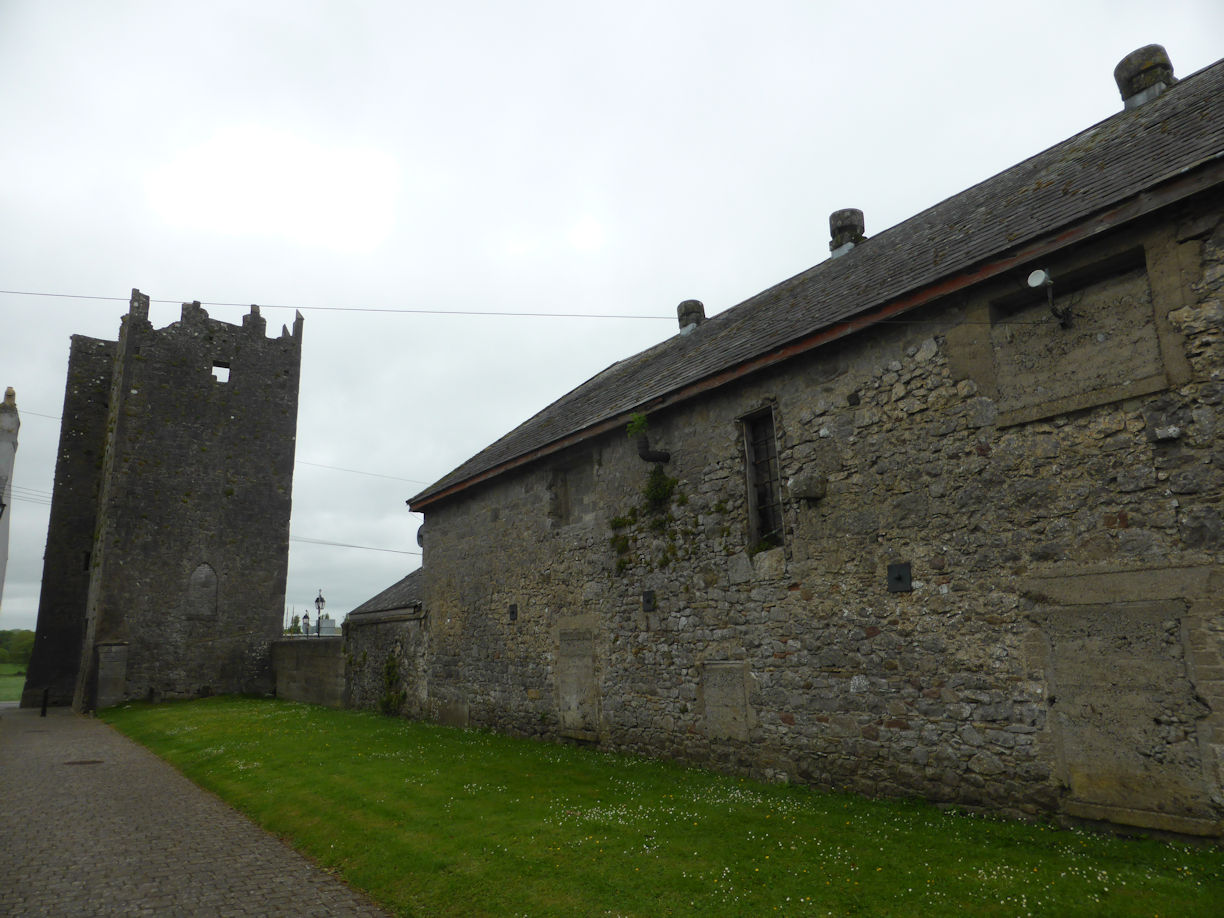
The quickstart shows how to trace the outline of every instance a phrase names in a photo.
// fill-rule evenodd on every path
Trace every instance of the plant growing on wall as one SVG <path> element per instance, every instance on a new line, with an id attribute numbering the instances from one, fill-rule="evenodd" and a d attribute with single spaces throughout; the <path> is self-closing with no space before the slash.
<path id="1" fill-rule="evenodd" d="M 400 685 L 400 676 L 397 663 L 394 654 L 389 653 L 384 663 L 382 673 L 383 693 L 379 699 L 378 706 L 380 713 L 389 716 L 395 716 L 399 714 L 406 699 L 406 693 Z"/>
<path id="2" fill-rule="evenodd" d="M 669 531 L 675 519 L 669 511 L 673 504 L 682 505 L 687 503 L 685 496 L 677 491 L 679 480 L 666 474 L 664 463 L 670 460 L 667 451 L 650 450 L 648 442 L 648 423 L 645 413 L 634 413 L 625 429 L 629 439 L 638 441 L 638 455 L 652 464 L 642 491 L 642 503 L 629 509 L 625 515 L 615 517 L 608 521 L 612 532 L 610 544 L 616 555 L 616 573 L 622 573 L 636 563 L 633 550 L 641 535 L 651 540 L 667 540 L 657 560 L 658 566 L 666 566 L 677 557 L 676 533 Z M 649 533 L 641 533 L 642 525 L 648 527 Z"/>
<path id="3" fill-rule="evenodd" d="M 639 412 L 631 415 L 626 429 L 627 437 L 632 440 L 648 432 L 648 422 L 645 414 Z"/>
<path id="4" fill-rule="evenodd" d="M 655 514 L 663 513 L 669 506 L 678 483 L 678 479 L 669 476 L 665 473 L 662 464 L 653 464 L 643 491 L 646 509 Z"/>

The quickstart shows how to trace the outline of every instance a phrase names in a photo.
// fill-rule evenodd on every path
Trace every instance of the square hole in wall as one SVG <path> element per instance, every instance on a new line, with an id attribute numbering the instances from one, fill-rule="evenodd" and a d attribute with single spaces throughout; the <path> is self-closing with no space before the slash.
<path id="1" fill-rule="evenodd" d="M 230 375 L 230 368 L 228 362 L 213 361 L 213 375 L 215 380 L 220 383 L 228 383 Z"/>
<path id="2" fill-rule="evenodd" d="M 912 592 L 911 564 L 908 562 L 890 563 L 887 570 L 887 587 L 889 592 Z"/>

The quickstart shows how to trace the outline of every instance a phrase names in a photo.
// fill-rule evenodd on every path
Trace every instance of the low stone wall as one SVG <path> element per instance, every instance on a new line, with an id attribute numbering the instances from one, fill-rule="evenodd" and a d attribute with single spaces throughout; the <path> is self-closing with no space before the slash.
<path id="1" fill-rule="evenodd" d="M 346 685 L 345 706 L 404 714 L 414 717 L 429 716 L 423 701 L 426 697 L 423 661 L 427 636 L 425 615 L 419 611 L 393 611 L 350 616 L 346 624 L 345 681 Z"/>
<path id="2" fill-rule="evenodd" d="M 337 708 L 344 706 L 345 668 L 342 636 L 313 638 L 296 637 L 275 641 L 272 645 L 272 659 L 276 682 L 276 695 L 280 698 Z"/>

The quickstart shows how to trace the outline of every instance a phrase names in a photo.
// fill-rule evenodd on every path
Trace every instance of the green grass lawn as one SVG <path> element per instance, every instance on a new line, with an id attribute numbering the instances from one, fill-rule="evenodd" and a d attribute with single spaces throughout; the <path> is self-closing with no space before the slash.
<path id="1" fill-rule="evenodd" d="M 19 701 L 25 681 L 26 664 L 0 663 L 0 702 L 11 701 Z"/>
<path id="2" fill-rule="evenodd" d="M 156 706 L 132 705 L 104 711 L 102 717 L 179 767 L 183 772 L 403 916 L 528 916 L 998 915 L 1219 916 L 1224 898 L 1224 850 L 973 818 L 914 802 L 872 801 L 789 786 L 766 785 L 661 763 L 377 716 L 269 700 L 223 698 Z"/>

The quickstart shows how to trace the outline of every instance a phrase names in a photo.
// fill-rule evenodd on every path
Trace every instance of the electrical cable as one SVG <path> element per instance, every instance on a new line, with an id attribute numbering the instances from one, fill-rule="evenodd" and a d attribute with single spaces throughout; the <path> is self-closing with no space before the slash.
<path id="1" fill-rule="evenodd" d="M 301 537 L 290 537 L 289 541 L 303 543 L 337 547 L 342 547 L 373 551 L 402 554 L 416 556 L 421 556 L 423 552 L 391 549 L 345 543 Z"/>
<path id="2" fill-rule="evenodd" d="M 263 309 L 293 309 L 301 311 L 319 311 L 466 316 L 487 316 L 549 318 L 631 319 L 636 320 L 660 320 L 675 321 L 672 317 L 661 315 L 639 315 L 506 311 L 484 310 L 453 310 L 401 307 L 299 305 L 257 304 L 214 301 L 199 301 L 202 306 L 250 308 L 253 304 Z M 128 302 L 127 298 L 108 296 L 55 293 L 31 291 L 0 290 L 0 294 L 69 299 L 77 299 L 119 302 Z M 150 303 L 178 304 L 186 301 L 171 299 L 150 298 Z"/>

